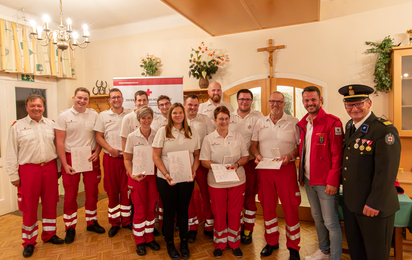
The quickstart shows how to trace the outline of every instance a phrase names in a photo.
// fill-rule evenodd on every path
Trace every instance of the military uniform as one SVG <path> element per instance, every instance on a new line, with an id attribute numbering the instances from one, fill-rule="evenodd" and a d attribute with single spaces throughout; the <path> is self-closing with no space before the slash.
<path id="1" fill-rule="evenodd" d="M 400 159 L 401 145 L 397 130 L 389 121 L 376 117 L 371 111 L 363 123 L 358 122 L 357 130 L 351 135 L 350 130 L 354 124 L 352 119 L 347 124 L 343 147 L 343 160 L 342 169 L 345 229 L 351 258 L 355 260 L 360 259 L 387 260 L 389 256 L 393 230 L 395 212 L 400 208 L 394 183 L 396 178 Z M 370 217 L 363 214 L 365 205 L 380 212 L 376 217 Z M 357 89 L 355 84 L 353 88 L 356 93 Z M 346 98 L 345 101 L 353 101 Z"/>

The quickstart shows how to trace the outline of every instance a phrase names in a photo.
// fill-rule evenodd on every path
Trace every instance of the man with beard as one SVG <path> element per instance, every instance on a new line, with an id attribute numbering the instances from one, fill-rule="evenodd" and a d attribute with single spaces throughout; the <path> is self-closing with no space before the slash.
<path id="1" fill-rule="evenodd" d="M 339 196 L 338 192 L 341 178 L 342 152 L 342 146 L 343 138 L 341 121 L 337 117 L 327 113 L 321 108 L 322 100 L 319 89 L 314 86 L 305 87 L 302 93 L 302 99 L 304 107 L 308 112 L 298 124 L 301 130 L 300 137 L 300 146 L 299 148 L 301 161 L 299 179 L 300 183 L 304 183 L 311 210 L 315 222 L 318 238 L 319 248 L 312 256 L 306 256 L 305 260 L 320 260 L 325 259 L 340 260 L 342 256 L 342 234 L 338 214 L 338 204 Z"/>
<path id="2" fill-rule="evenodd" d="M 222 93 L 221 86 L 218 82 L 213 82 L 209 85 L 208 90 L 209 100 L 199 105 L 199 112 L 200 114 L 204 114 L 209 117 L 215 127 L 214 120 L 214 114 L 213 114 L 216 107 L 221 106 L 226 106 L 231 113 L 234 111 L 234 110 L 231 104 L 227 102 L 221 100 Z"/>
<path id="3" fill-rule="evenodd" d="M 242 89 L 237 92 L 237 97 L 238 109 L 230 114 L 229 130 L 239 132 L 244 139 L 244 140 L 249 151 L 254 126 L 259 118 L 263 117 L 262 113 L 251 109 L 253 101 L 253 93 L 248 89 Z M 242 227 L 241 240 L 242 244 L 250 244 L 252 241 L 252 234 L 254 226 L 256 212 L 257 210 L 255 197 L 257 193 L 257 170 L 255 169 L 256 165 L 252 155 L 249 162 L 243 166 L 246 174 L 246 182 L 243 218 L 243 223 Z"/>
<path id="4" fill-rule="evenodd" d="M 344 97 L 343 101 L 346 111 L 351 118 L 346 125 L 346 130 L 344 138 L 342 171 L 343 183 L 343 197 L 344 205 L 343 209 L 345 224 L 345 231 L 351 259 L 356 260 L 385 260 L 389 258 L 395 217 L 395 212 L 400 208 L 396 189 L 394 185 L 398 170 L 401 152 L 401 145 L 398 132 L 391 122 L 375 116 L 371 109 L 372 101 L 368 96 L 374 92 L 373 88 L 363 85 L 346 85 L 338 90 Z"/>
<path id="5" fill-rule="evenodd" d="M 198 97 L 194 94 L 188 94 L 185 99 L 184 106 L 189 126 L 195 128 L 199 136 L 201 147 L 204 137 L 214 131 L 214 126 L 207 116 L 198 113 L 199 103 Z M 204 233 L 206 236 L 213 237 L 213 226 L 214 220 L 210 202 L 207 179 L 208 170 L 201 165 L 197 168 L 195 179 L 200 189 L 203 205 L 203 214 L 205 218 Z M 196 214 L 196 210 L 194 200 L 194 193 L 192 193 L 192 198 L 189 207 L 189 226 L 188 243 L 195 243 L 197 232 L 199 222 Z"/>
<path id="6" fill-rule="evenodd" d="M 157 132 L 161 127 L 166 125 L 167 123 L 167 117 L 168 111 L 171 105 L 171 102 L 169 97 L 165 95 L 160 95 L 157 100 L 158 107 L 161 112 L 161 115 L 154 118 L 152 124 L 151 123 L 151 128 Z"/>
<path id="7" fill-rule="evenodd" d="M 276 210 L 278 202 L 278 196 L 281 201 L 285 216 L 285 232 L 287 241 L 286 245 L 290 252 L 290 260 L 299 260 L 300 225 L 299 221 L 298 210 L 301 200 L 300 192 L 297 181 L 296 169 L 294 160 L 298 153 L 299 134 L 299 130 L 296 125 L 298 121 L 295 117 L 287 115 L 283 110 L 286 104 L 284 100 L 284 96 L 281 92 L 275 91 L 270 96 L 268 102 L 271 113 L 267 116 L 259 119 L 254 128 L 250 150 L 255 157 L 255 162 L 257 164 L 265 158 L 273 159 L 279 155 L 282 165 L 279 170 L 271 169 L 258 169 L 259 188 L 258 194 L 263 210 L 266 231 L 265 238 L 267 244 L 261 252 L 261 256 L 270 256 L 274 250 L 279 249 L 279 239 L 278 222 Z"/>
<path id="8" fill-rule="evenodd" d="M 116 88 L 112 88 L 109 93 L 109 101 L 112 107 L 111 109 L 101 112 L 98 117 L 94 128 L 97 143 L 102 147 L 104 152 L 103 161 L 103 166 L 105 171 L 104 178 L 104 187 L 109 199 L 108 210 L 108 214 L 109 222 L 112 226 L 108 232 L 108 236 L 112 237 L 116 235 L 121 225 L 125 228 L 132 230 L 130 210 L 131 210 L 130 201 L 128 197 L 128 178 L 124 164 L 121 144 L 120 129 L 122 120 L 128 112 L 122 107 L 124 98 L 123 100 L 122 92 Z"/>

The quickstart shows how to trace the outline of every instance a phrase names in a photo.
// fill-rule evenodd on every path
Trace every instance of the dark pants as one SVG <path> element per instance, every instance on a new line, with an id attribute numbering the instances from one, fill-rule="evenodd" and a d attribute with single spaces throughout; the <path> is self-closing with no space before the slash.
<path id="1" fill-rule="evenodd" d="M 377 217 L 368 217 L 364 215 L 356 214 L 348 210 L 346 206 L 343 207 L 346 236 L 350 255 L 352 260 L 387 260 L 389 256 L 394 226 L 395 215 L 394 214 L 388 217 L 383 218 Z"/>
<path id="2" fill-rule="evenodd" d="M 173 241 L 174 223 L 175 215 L 177 215 L 177 224 L 179 228 L 179 234 L 180 238 L 187 238 L 188 228 L 188 209 L 192 194 L 194 186 L 194 182 L 188 182 L 178 183 L 174 186 L 170 186 L 167 181 L 161 178 L 157 178 L 156 182 L 159 193 L 162 201 L 163 207 L 163 229 L 165 240 L 166 242 Z"/>

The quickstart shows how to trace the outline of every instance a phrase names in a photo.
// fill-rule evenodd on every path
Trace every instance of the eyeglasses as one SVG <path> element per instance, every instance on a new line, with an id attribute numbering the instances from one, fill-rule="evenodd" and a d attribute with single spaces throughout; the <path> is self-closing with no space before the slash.
<path id="1" fill-rule="evenodd" d="M 218 121 L 228 121 L 231 119 L 229 117 L 225 118 L 218 117 L 217 120 Z"/>
<path id="2" fill-rule="evenodd" d="M 364 104 L 367 100 L 364 100 L 364 101 L 352 104 L 350 104 L 344 103 L 344 105 L 346 109 L 351 110 L 353 107 L 354 106 L 359 109 L 362 108 L 363 108 Z"/>
<path id="3" fill-rule="evenodd" d="M 277 103 L 275 104 L 280 105 L 286 102 L 278 100 L 270 100 L 268 102 L 271 104 Z"/>
<path id="4" fill-rule="evenodd" d="M 116 99 L 120 99 L 124 97 L 121 96 L 112 96 L 114 97 L 109 97 L 114 100 Z"/>
<path id="5" fill-rule="evenodd" d="M 157 106 L 161 107 L 165 107 L 171 104 L 170 102 L 167 102 L 163 104 L 160 104 Z"/>
<path id="6" fill-rule="evenodd" d="M 254 100 L 252 99 L 239 98 L 238 100 L 237 98 L 238 101 L 243 102 L 250 102 Z"/>

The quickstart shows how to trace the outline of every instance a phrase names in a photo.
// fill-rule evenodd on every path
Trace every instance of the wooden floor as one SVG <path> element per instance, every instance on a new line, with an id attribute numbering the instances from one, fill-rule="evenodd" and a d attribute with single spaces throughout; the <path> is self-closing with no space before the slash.
<path id="1" fill-rule="evenodd" d="M 106 230 L 106 234 L 98 234 L 86 231 L 86 224 L 84 216 L 84 208 L 80 208 L 78 212 L 78 225 L 77 223 L 75 242 L 69 245 L 54 245 L 42 242 L 39 234 L 34 253 L 31 259 L 131 259 L 144 259 L 148 260 L 157 259 L 170 259 L 166 251 L 166 246 L 162 236 L 156 237 L 156 241 L 161 245 L 161 250 L 155 252 L 147 248 L 147 255 L 143 257 L 138 256 L 135 251 L 136 247 L 131 230 L 125 229 L 121 229 L 115 237 L 111 238 L 107 237 L 107 232 L 110 227 L 107 217 L 107 208 L 108 200 L 104 199 L 98 202 L 98 218 L 99 222 Z M 22 219 L 18 216 L 9 214 L 0 217 L 0 260 L 13 259 L 23 259 L 22 254 L 23 246 L 22 248 L 21 231 Z M 256 222 L 255 231 L 253 234 L 253 243 L 249 245 L 240 245 L 243 252 L 243 259 L 251 260 L 260 258 L 260 251 L 266 244 L 264 237 L 263 216 L 258 216 Z M 317 250 L 317 238 L 314 223 L 301 221 L 301 249 L 300 251 L 301 259 Z M 212 239 L 208 238 L 203 235 L 203 230 L 199 230 L 196 242 L 189 245 L 191 253 L 191 259 L 213 259 L 213 251 L 214 249 Z M 273 253 L 272 256 L 261 259 L 289 259 L 289 252 L 286 247 L 285 233 L 284 228 L 285 224 L 283 219 L 279 219 L 280 243 L 280 248 Z M 62 238 L 65 238 L 64 225 L 61 215 L 57 220 L 57 235 Z M 224 250 L 222 259 L 236 259 L 230 250 Z M 404 251 L 403 258 L 412 260 L 412 253 Z M 349 255 L 344 254 L 342 259 L 350 259 Z M 39 222 L 39 232 L 41 229 L 41 222 Z M 179 240 L 176 233 L 176 244 Z M 347 248 L 346 241 L 343 246 Z"/>

